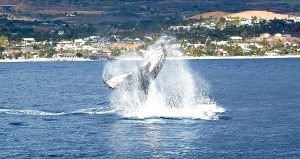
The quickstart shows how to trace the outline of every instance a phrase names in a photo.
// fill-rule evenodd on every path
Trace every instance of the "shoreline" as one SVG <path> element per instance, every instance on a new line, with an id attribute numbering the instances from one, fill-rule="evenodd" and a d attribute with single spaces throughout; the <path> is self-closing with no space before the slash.
<path id="1" fill-rule="evenodd" d="M 296 58 L 300 58 L 300 55 L 288 55 L 286 56 L 210 56 L 192 57 L 188 56 L 174 57 L 167 57 L 167 60 L 216 60 L 221 59 L 219 60 L 226 59 L 277 59 Z M 12 62 L 10 63 L 19 62 L 78 62 L 97 61 L 104 61 L 102 60 L 93 60 L 81 58 L 64 59 L 50 58 L 35 58 L 31 59 L 8 59 L 0 60 L 0 63 L 7 63 Z M 113 60 L 126 60 L 131 61 L 138 60 L 143 60 L 143 58 L 136 57 L 132 57 L 124 58 L 117 57 Z"/>
<path id="2" fill-rule="evenodd" d="M 293 58 L 300 58 L 300 55 L 288 55 L 284 56 L 278 55 L 280 56 L 208 56 L 192 57 L 187 56 L 179 57 L 171 57 L 166 59 L 184 59 L 188 60 L 205 59 L 276 59 Z"/>
<path id="3" fill-rule="evenodd" d="M 10 63 L 21 62 L 74 62 L 79 61 L 77 62 L 84 61 L 93 61 L 89 59 L 79 58 L 72 58 L 68 59 L 64 58 L 33 58 L 31 59 L 8 59 L 0 60 L 0 63 L 4 63 L 8 62 L 6 63 L 12 62 Z"/>

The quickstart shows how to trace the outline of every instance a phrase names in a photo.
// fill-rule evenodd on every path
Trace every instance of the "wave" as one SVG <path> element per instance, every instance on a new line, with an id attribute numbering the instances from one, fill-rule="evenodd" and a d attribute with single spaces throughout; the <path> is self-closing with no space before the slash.
<path id="1" fill-rule="evenodd" d="M 0 109 L 0 113 L 8 114 L 13 115 L 24 115 L 39 116 L 50 116 L 65 115 L 65 113 L 63 112 L 56 113 L 54 112 L 49 112 L 37 110 L 30 110 L 14 109 Z"/>
<path id="2" fill-rule="evenodd" d="M 96 115 L 107 114 L 111 114 L 115 112 L 114 110 L 106 110 L 98 108 L 88 108 L 86 109 L 80 109 L 75 111 L 69 112 L 49 112 L 37 110 L 33 110 L 27 109 L 28 110 L 20 109 L 0 109 L 0 113 L 12 115 L 20 115 L 37 116 L 55 116 L 70 115 L 83 114 Z"/>
<path id="3" fill-rule="evenodd" d="M 108 110 L 96 108 L 89 108 L 85 109 L 80 109 L 72 112 L 69 114 L 88 114 L 92 115 L 94 114 L 98 115 L 107 114 L 111 114 L 115 113 L 115 110 Z"/>

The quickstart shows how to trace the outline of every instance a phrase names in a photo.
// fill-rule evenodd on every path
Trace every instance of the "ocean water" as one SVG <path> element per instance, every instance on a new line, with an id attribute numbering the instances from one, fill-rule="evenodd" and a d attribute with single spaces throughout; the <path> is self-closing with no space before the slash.
<path id="1" fill-rule="evenodd" d="M 0 63 L 0 158 L 141 158 L 271 158 L 300 158 L 300 59 L 245 59 L 243 60 L 189 60 L 185 62 L 194 79 L 194 87 L 200 90 L 198 96 L 204 96 L 201 92 L 205 91 L 207 98 L 214 102 L 200 108 L 199 113 L 204 113 L 198 118 L 194 118 L 198 111 L 192 112 L 188 111 L 182 115 L 172 109 L 163 111 L 174 111 L 169 117 L 169 113 L 142 117 L 122 115 L 112 107 L 112 91 L 105 87 L 101 80 L 107 61 L 89 62 L 45 62 L 23 63 Z M 170 87 L 171 80 L 163 82 L 163 71 L 160 80 L 160 85 L 168 82 Z M 175 79 L 186 77 L 171 77 Z"/>

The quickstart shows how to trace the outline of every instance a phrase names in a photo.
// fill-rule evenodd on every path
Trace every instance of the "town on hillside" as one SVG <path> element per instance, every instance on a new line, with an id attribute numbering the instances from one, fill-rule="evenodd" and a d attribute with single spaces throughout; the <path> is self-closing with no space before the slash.
<path id="1" fill-rule="evenodd" d="M 42 36 L 34 31 L 32 34 L 23 34 L 23 37 L 11 36 L 15 33 L 8 34 L 4 30 L 0 32 L 0 59 L 10 60 L 15 59 L 36 59 L 49 58 L 57 60 L 77 60 L 81 59 L 89 60 L 112 59 L 117 57 L 125 52 L 134 52 L 142 56 L 147 46 L 154 42 L 162 33 L 174 36 L 180 44 L 186 56 L 257 56 L 300 55 L 300 17 L 287 14 L 281 14 L 264 11 L 247 11 L 238 13 L 212 12 L 182 18 L 182 20 L 172 24 L 163 26 L 158 32 L 139 32 L 137 29 L 129 32 L 120 29 L 114 30 L 108 34 L 104 35 L 98 35 L 95 31 L 89 32 L 92 28 L 86 24 L 82 26 L 66 24 L 62 22 L 29 22 L 16 20 L 8 22 L 7 19 L 3 19 L 4 25 L 21 26 L 32 25 L 32 23 L 37 23 L 41 25 L 40 29 L 46 29 L 42 26 L 47 26 L 51 35 Z M 69 36 L 74 34 L 79 36 Z"/>

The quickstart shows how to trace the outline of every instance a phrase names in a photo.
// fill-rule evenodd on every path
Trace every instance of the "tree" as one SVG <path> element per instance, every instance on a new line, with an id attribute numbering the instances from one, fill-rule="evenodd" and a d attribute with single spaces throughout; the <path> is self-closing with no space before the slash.
<path id="1" fill-rule="evenodd" d="M 2 53 L 5 49 L 5 47 L 1 46 L 0 47 L 0 53 Z"/>
<path id="2" fill-rule="evenodd" d="M 0 59 L 4 59 L 5 57 L 2 52 L 5 50 L 5 47 L 0 46 Z"/>
<path id="3" fill-rule="evenodd" d="M 22 54 L 22 52 L 17 52 L 19 53 L 14 53 L 15 60 L 16 59 L 18 59 Z"/>
<path id="4" fill-rule="evenodd" d="M 6 47 L 9 43 L 9 41 L 7 37 L 2 35 L 0 37 L 0 46 Z"/>
<path id="5" fill-rule="evenodd" d="M 83 54 L 79 52 L 75 54 L 77 55 L 75 56 L 79 57 L 83 57 Z"/>
<path id="6" fill-rule="evenodd" d="M 5 58 L 3 54 L 2 53 L 1 51 L 0 54 L 0 59 L 4 59 Z"/>
<path id="7" fill-rule="evenodd" d="M 193 49 L 192 55 L 195 56 L 199 56 L 204 55 L 207 53 L 205 51 L 198 49 L 194 50 Z"/>

